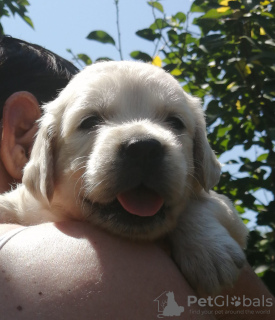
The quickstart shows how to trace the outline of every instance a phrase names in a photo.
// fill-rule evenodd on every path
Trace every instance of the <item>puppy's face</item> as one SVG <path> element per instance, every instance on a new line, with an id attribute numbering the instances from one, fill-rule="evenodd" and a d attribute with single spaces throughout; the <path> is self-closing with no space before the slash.
<path id="1" fill-rule="evenodd" d="M 188 96 L 173 78 L 161 69 L 143 63 L 125 62 L 109 62 L 97 64 L 87 68 L 78 75 L 74 79 L 55 101 L 45 107 L 45 112 L 29 164 L 26 168 L 23 181 L 33 194 L 45 201 L 45 197 L 51 200 L 51 209 L 58 214 L 90 221 L 120 235 L 142 239 L 154 239 L 172 230 L 179 216 L 196 190 L 197 180 L 206 190 L 217 182 L 219 166 L 206 140 L 204 119 L 197 100 Z M 45 158 L 43 166 L 37 164 L 41 157 Z M 33 175 L 36 167 L 40 174 Z M 37 179 L 41 180 L 38 188 Z"/>

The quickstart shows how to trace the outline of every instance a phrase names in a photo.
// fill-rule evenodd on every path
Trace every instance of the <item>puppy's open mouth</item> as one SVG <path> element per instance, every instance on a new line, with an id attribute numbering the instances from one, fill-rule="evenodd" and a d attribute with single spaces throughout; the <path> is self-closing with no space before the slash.
<path id="1" fill-rule="evenodd" d="M 165 213 L 167 209 L 164 204 L 164 199 L 153 190 L 142 185 L 140 186 L 120 193 L 115 200 L 107 204 L 93 203 L 89 200 L 85 198 L 85 202 L 91 209 L 88 219 L 93 221 L 97 224 L 108 229 L 113 232 L 123 236 L 139 238 L 143 238 L 153 232 L 165 223 Z"/>
<path id="2" fill-rule="evenodd" d="M 156 215 L 155 214 L 159 211 L 163 205 L 164 201 L 162 197 L 157 193 L 153 190 L 141 185 L 141 186 L 126 191 L 121 193 L 117 197 L 117 199 L 123 208 L 128 212 L 135 215 L 143 217 Z"/>

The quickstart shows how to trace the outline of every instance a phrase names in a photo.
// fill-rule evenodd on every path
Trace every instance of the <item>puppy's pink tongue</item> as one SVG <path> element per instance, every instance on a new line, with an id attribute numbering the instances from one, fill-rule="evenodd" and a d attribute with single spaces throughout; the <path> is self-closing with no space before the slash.
<path id="1" fill-rule="evenodd" d="M 144 187 L 141 187 L 133 189 L 121 193 L 116 197 L 120 203 L 125 210 L 132 214 L 140 216 L 152 216 L 159 211 L 163 204 L 163 199 L 154 191 Z"/>

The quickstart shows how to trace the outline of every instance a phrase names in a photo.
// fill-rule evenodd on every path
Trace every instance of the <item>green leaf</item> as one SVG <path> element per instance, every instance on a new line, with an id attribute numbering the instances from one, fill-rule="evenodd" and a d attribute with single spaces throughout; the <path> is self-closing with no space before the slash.
<path id="1" fill-rule="evenodd" d="M 31 5 L 30 4 L 27 0 L 16 0 L 17 4 L 21 6 L 25 6 L 24 7 Z"/>
<path id="2" fill-rule="evenodd" d="M 137 60 L 141 60 L 145 62 L 152 62 L 152 57 L 145 53 L 140 51 L 132 51 L 130 55 L 133 59 Z"/>
<path id="3" fill-rule="evenodd" d="M 229 139 L 225 139 L 221 141 L 220 145 L 223 149 L 223 152 L 228 150 L 228 147 Z"/>
<path id="4" fill-rule="evenodd" d="M 244 208 L 238 205 L 235 206 L 235 207 L 238 212 L 242 214 L 243 213 L 245 212 Z"/>
<path id="5" fill-rule="evenodd" d="M 225 137 L 228 132 L 228 131 L 232 129 L 232 125 L 230 124 L 229 126 L 225 127 L 220 126 L 218 129 L 217 136 L 220 137 Z"/>
<path id="6" fill-rule="evenodd" d="M 174 14 L 174 18 L 175 18 L 181 22 L 182 23 L 186 21 L 186 15 L 182 12 L 178 12 L 175 16 Z"/>
<path id="7" fill-rule="evenodd" d="M 179 37 L 177 33 L 175 33 L 177 32 L 173 30 L 169 30 L 167 34 L 168 34 L 169 40 L 172 42 L 170 43 L 177 44 L 179 40 Z"/>
<path id="8" fill-rule="evenodd" d="M 214 123 L 221 115 L 222 110 L 219 106 L 218 101 L 214 100 L 213 100 L 208 104 L 206 112 L 207 118 L 207 123 L 208 125 Z"/>
<path id="9" fill-rule="evenodd" d="M 155 1 L 148 1 L 147 3 L 152 7 L 158 10 L 163 13 L 164 12 L 163 7 L 159 2 Z"/>
<path id="10" fill-rule="evenodd" d="M 239 157 L 239 158 L 242 162 L 246 164 L 250 163 L 250 159 L 249 158 Z"/>
<path id="11" fill-rule="evenodd" d="M 170 73 L 171 72 L 178 67 L 178 64 L 173 64 L 172 63 L 165 65 L 163 68 L 164 70 Z"/>
<path id="12" fill-rule="evenodd" d="M 0 24 L 0 35 L 4 35 L 4 31 L 1 23 Z"/>
<path id="13" fill-rule="evenodd" d="M 29 6 L 29 2 L 26 0 L 17 0 L 18 4 L 24 6 Z"/>
<path id="14" fill-rule="evenodd" d="M 150 29 L 154 30 L 153 31 L 157 30 L 161 30 L 166 28 L 171 27 L 167 22 L 165 19 L 163 19 L 157 18 L 154 23 L 150 25 Z"/>
<path id="15" fill-rule="evenodd" d="M 222 47 L 226 42 L 226 40 L 223 35 L 213 34 L 215 35 L 209 35 L 201 38 L 200 41 L 200 45 L 202 45 L 208 51 L 215 49 L 215 51 L 217 47 Z"/>
<path id="16" fill-rule="evenodd" d="M 209 10 L 206 14 L 199 18 L 199 20 L 208 19 L 217 19 L 221 17 L 231 15 L 232 13 L 231 9 L 224 12 L 219 12 L 215 9 L 210 9 L 212 10 Z"/>
<path id="17" fill-rule="evenodd" d="M 268 133 L 268 134 L 273 141 L 275 141 L 275 127 L 271 127 L 267 129 Z"/>
<path id="18" fill-rule="evenodd" d="M 183 88 L 185 92 L 190 93 L 190 89 L 188 84 L 186 85 L 184 85 Z"/>
<path id="19" fill-rule="evenodd" d="M 8 10 L 4 9 L 3 8 L 1 15 L 0 16 L 5 16 L 10 17 L 10 14 Z"/>
<path id="20" fill-rule="evenodd" d="M 89 34 L 86 38 L 90 40 L 94 40 L 105 44 L 108 43 L 114 45 L 115 45 L 115 41 L 114 40 L 109 34 L 104 31 L 100 30 L 96 30 L 89 33 Z"/>
<path id="21" fill-rule="evenodd" d="M 88 55 L 84 54 L 78 54 L 77 57 L 79 59 L 85 63 L 87 65 L 91 65 L 92 63 L 92 61 Z"/>
<path id="22" fill-rule="evenodd" d="M 265 154 L 261 154 L 261 155 L 257 157 L 257 161 L 265 161 L 267 158 L 269 154 L 267 153 L 263 153 Z"/>
<path id="23" fill-rule="evenodd" d="M 237 1 L 229 1 L 228 4 L 230 8 L 236 10 L 236 9 L 240 9 L 241 7 L 241 3 Z"/>
<path id="24" fill-rule="evenodd" d="M 176 68 L 169 73 L 174 76 L 178 76 L 182 74 L 182 71 L 179 69 Z"/>
<path id="25" fill-rule="evenodd" d="M 194 18 L 193 23 L 194 25 L 198 25 L 201 29 L 202 31 L 202 35 L 204 35 L 206 34 L 214 28 L 217 24 L 217 23 L 216 19 L 208 19 Z"/>
<path id="26" fill-rule="evenodd" d="M 24 16 L 23 18 L 26 23 L 34 29 L 34 26 L 32 21 L 28 16 Z"/>
<path id="27" fill-rule="evenodd" d="M 193 3 L 191 7 L 190 12 L 205 12 L 204 9 L 200 6 L 199 6 L 194 3 Z"/>
<path id="28" fill-rule="evenodd" d="M 225 164 L 231 165 L 232 164 L 238 164 L 239 162 L 233 159 L 231 160 L 229 160 L 224 163 Z"/>
<path id="29" fill-rule="evenodd" d="M 143 29 L 136 32 L 136 36 L 137 35 L 140 37 L 150 41 L 155 41 L 153 40 L 158 39 L 162 36 L 160 34 L 156 33 L 151 29 L 147 28 L 149 29 Z"/>
<path id="30" fill-rule="evenodd" d="M 243 223 L 246 224 L 250 222 L 250 220 L 248 219 L 242 219 Z"/>
<path id="31" fill-rule="evenodd" d="M 96 59 L 96 62 L 105 61 L 112 61 L 114 60 L 108 57 L 100 57 Z"/>

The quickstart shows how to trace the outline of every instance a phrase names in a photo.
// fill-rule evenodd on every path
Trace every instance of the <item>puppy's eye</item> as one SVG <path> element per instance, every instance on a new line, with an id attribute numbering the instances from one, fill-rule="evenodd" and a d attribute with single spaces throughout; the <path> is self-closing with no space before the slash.
<path id="1" fill-rule="evenodd" d="M 79 127 L 79 129 L 84 130 L 88 130 L 92 129 L 97 126 L 101 124 L 102 124 L 103 120 L 100 116 L 94 115 L 91 116 L 83 120 L 82 121 Z"/>
<path id="2" fill-rule="evenodd" d="M 171 129 L 177 130 L 179 131 L 185 129 L 185 126 L 181 119 L 175 116 L 169 116 L 166 120 L 165 122 L 171 127 Z"/>

